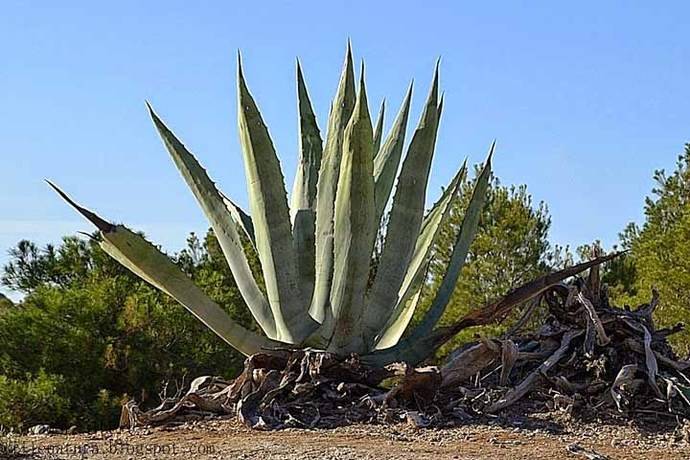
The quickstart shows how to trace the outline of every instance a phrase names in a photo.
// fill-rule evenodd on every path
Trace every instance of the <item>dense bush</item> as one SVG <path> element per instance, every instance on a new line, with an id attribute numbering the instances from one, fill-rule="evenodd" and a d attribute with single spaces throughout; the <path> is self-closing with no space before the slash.
<path id="1" fill-rule="evenodd" d="M 68 407 L 68 401 L 61 393 L 65 390 L 64 381 L 60 376 L 50 375 L 40 370 L 35 377 L 29 374 L 20 379 L 12 379 L 0 374 L 0 426 L 4 429 L 21 429 L 35 424 L 59 422 L 64 424 L 69 420 Z"/>
<path id="2" fill-rule="evenodd" d="M 38 421 L 59 426 L 77 425 L 80 429 L 112 427 L 118 421 L 120 402 L 131 396 L 148 405 L 159 403 L 158 392 L 167 381 L 170 391 L 199 375 L 214 374 L 231 377 L 239 371 L 244 360 L 178 304 L 134 276 L 101 251 L 94 241 L 67 237 L 60 246 L 41 249 L 28 242 L 21 242 L 11 252 L 12 260 L 5 269 L 3 281 L 6 286 L 24 293 L 25 297 L 21 303 L 0 308 L 0 397 L 0 418 L 7 427 L 17 427 Z M 241 300 L 214 236 L 210 233 L 202 243 L 194 234 L 189 238 L 188 245 L 176 258 L 181 267 L 235 319 L 251 328 L 251 320 Z M 34 403 L 40 395 L 44 395 L 49 406 L 60 410 L 37 409 Z M 19 392 L 22 386 L 26 387 L 26 393 Z"/>

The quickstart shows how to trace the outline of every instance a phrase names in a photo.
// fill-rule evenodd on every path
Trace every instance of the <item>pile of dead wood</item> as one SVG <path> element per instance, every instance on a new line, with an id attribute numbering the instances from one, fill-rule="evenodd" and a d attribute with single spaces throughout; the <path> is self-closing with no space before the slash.
<path id="1" fill-rule="evenodd" d="M 376 386 L 382 379 L 391 374 L 388 370 L 364 367 L 355 356 L 344 360 L 336 359 L 334 355 L 320 351 L 301 350 L 291 353 L 288 358 L 259 354 L 247 359 L 244 370 L 240 376 L 230 382 L 214 377 L 201 377 L 193 381 L 188 392 L 182 397 L 166 398 L 158 408 L 143 412 L 133 400 L 123 406 L 120 427 L 131 427 L 181 423 L 219 414 L 237 416 L 239 420 L 251 427 L 259 429 L 294 427 L 330 427 L 357 422 L 371 421 L 373 405 L 364 403 L 365 398 L 384 395 L 387 391 Z"/>
<path id="2" fill-rule="evenodd" d="M 605 287 L 600 285 L 597 269 L 592 269 L 588 278 L 555 285 L 539 294 L 507 335 L 501 339 L 482 339 L 456 350 L 443 367 L 414 368 L 401 363 L 379 369 L 367 367 L 355 355 L 345 360 L 317 350 L 300 350 L 283 357 L 257 355 L 248 359 L 243 373 L 232 382 L 209 376 L 195 379 L 186 394 L 164 399 L 159 407 L 143 412 L 133 400 L 124 406 L 120 423 L 123 428 L 184 422 L 221 414 L 235 416 L 253 428 L 330 427 L 359 422 L 391 422 L 406 420 L 418 425 L 466 422 L 476 417 L 505 413 L 519 405 L 520 411 L 559 411 L 582 417 L 631 419 L 640 422 L 680 422 L 690 419 L 690 362 L 678 360 L 667 340 L 668 336 L 683 329 L 682 325 L 656 329 L 652 316 L 660 301 L 655 292 L 650 302 L 635 309 L 619 308 L 610 305 Z M 548 310 L 540 327 L 522 334 L 517 333 L 540 305 Z"/>
<path id="3" fill-rule="evenodd" d="M 680 421 L 690 418 L 690 362 L 678 360 L 667 340 L 668 336 L 683 330 L 682 323 L 670 328 L 656 329 L 652 315 L 660 300 L 654 292 L 650 302 L 635 309 L 619 308 L 610 305 L 605 289 L 599 287 L 598 277 L 595 272 L 587 281 L 577 279 L 573 283 L 554 286 L 542 296 L 550 314 L 543 325 L 534 332 L 498 340 L 482 340 L 458 351 L 440 371 L 442 376 L 441 391 L 445 400 L 454 403 L 461 402 L 474 413 L 497 413 L 519 402 L 529 402 L 534 409 L 562 410 L 574 415 L 598 418 L 628 418 L 639 422 Z"/>

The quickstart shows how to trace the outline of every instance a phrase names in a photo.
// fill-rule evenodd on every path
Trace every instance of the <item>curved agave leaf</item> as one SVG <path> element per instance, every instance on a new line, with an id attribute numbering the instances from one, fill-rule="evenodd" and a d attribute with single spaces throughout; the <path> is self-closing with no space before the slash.
<path id="1" fill-rule="evenodd" d="M 113 225 L 78 205 L 56 186 L 49 182 L 58 194 L 90 221 L 99 228 L 103 240 L 100 244 L 104 251 L 138 276 L 175 299 L 186 308 L 215 333 L 234 348 L 247 356 L 273 349 L 278 349 L 285 345 L 253 333 L 234 322 L 220 307 L 207 296 L 164 254 L 140 235 L 121 225 Z"/>
<path id="2" fill-rule="evenodd" d="M 208 218 L 236 281 L 238 288 L 256 321 L 268 336 L 272 338 L 278 338 L 273 314 L 252 273 L 238 233 L 235 223 L 239 223 L 250 236 L 248 226 L 252 220 L 219 193 L 215 185 L 195 158 L 167 127 L 155 113 L 147 102 L 149 113 L 168 152 Z"/>
<path id="3" fill-rule="evenodd" d="M 412 258 L 423 219 L 427 184 L 434 150 L 434 143 L 436 138 L 438 101 L 439 69 L 437 64 L 428 100 L 418 126 L 413 136 L 400 173 L 391 210 L 382 254 L 368 299 L 364 318 L 363 335 L 365 343 L 371 346 L 376 335 L 385 323 L 397 302 L 399 290 L 403 281 L 408 265 Z"/>
<path id="4" fill-rule="evenodd" d="M 534 298 L 565 279 L 618 257 L 622 253 L 614 253 L 594 259 L 540 277 L 514 289 L 498 300 L 482 307 L 472 310 L 459 320 L 450 326 L 439 328 L 425 336 L 408 336 L 392 347 L 384 350 L 379 350 L 361 358 L 365 364 L 376 366 L 385 366 L 394 362 L 403 361 L 411 365 L 416 365 L 433 354 L 439 347 L 466 328 L 490 324 L 504 317 L 512 308 Z"/>
<path id="5" fill-rule="evenodd" d="M 253 222 L 250 216 L 240 207 L 221 192 L 219 191 L 220 196 L 228 209 L 231 217 L 235 224 L 241 228 L 254 247 L 256 246 Z"/>
<path id="6" fill-rule="evenodd" d="M 445 215 L 453 198 L 455 198 L 467 174 L 467 158 L 466 158 L 447 187 L 443 189 L 441 196 L 433 205 L 423 220 L 418 243 L 423 239 L 422 235 L 426 232 L 433 232 Z"/>
<path id="7" fill-rule="evenodd" d="M 487 159 L 475 185 L 468 207 L 465 213 L 461 227 L 454 244 L 447 270 L 432 304 L 420 323 L 411 334 L 415 337 L 421 337 L 430 334 L 445 310 L 452 296 L 471 244 L 474 239 L 479 224 L 479 220 L 486 198 L 486 194 L 491 174 L 491 161 L 495 148 L 495 140 L 491 145 Z"/>
<path id="8" fill-rule="evenodd" d="M 310 315 L 318 322 L 324 324 L 333 324 L 326 320 L 326 316 L 332 314 L 329 301 L 333 273 L 334 243 L 333 235 L 334 231 L 334 207 L 341 160 L 343 139 L 345 128 L 350 118 L 355 102 L 355 92 L 353 62 L 350 44 L 348 43 L 345 61 L 337 91 L 330 110 L 327 136 L 322 158 L 317 187 L 317 197 L 316 236 L 315 240 L 316 252 L 315 266 L 316 268 L 314 292 L 310 308 Z M 330 337 L 330 328 L 320 328 L 319 332 L 324 340 Z"/>
<path id="9" fill-rule="evenodd" d="M 335 320 L 335 329 L 328 349 L 337 353 L 362 352 L 366 350 L 356 341 L 358 324 L 361 322 L 371 257 L 374 245 L 376 225 L 374 218 L 373 133 L 367 102 L 363 70 L 357 98 L 351 119 L 346 128 L 343 145 L 343 153 L 339 176 L 335 206 L 335 224 L 334 237 L 335 267 L 331 297 L 331 303 Z"/>
<path id="10" fill-rule="evenodd" d="M 384 121 L 385 113 L 385 98 L 384 98 L 381 105 L 375 126 L 373 136 L 373 149 L 374 155 L 377 155 L 380 149 L 382 138 Z"/>
<path id="11" fill-rule="evenodd" d="M 411 83 L 388 136 L 384 144 L 377 152 L 374 161 L 375 193 L 375 200 L 377 221 L 381 220 L 387 203 L 389 199 L 398 170 L 403 149 L 410 107 L 413 85 Z"/>
<path id="12" fill-rule="evenodd" d="M 456 197 L 459 190 L 466 175 L 467 170 L 466 159 L 448 186 L 444 191 L 441 197 L 433 206 L 423 221 L 421 229 L 415 246 L 415 250 L 411 261 L 407 268 L 407 271 L 398 295 L 398 304 L 403 303 L 408 300 L 412 292 L 416 290 L 417 284 L 414 280 L 419 279 L 419 275 L 423 270 L 431 254 L 431 251 L 444 222 L 451 211 L 451 206 L 452 200 Z"/>
<path id="13" fill-rule="evenodd" d="M 382 349 L 389 348 L 397 343 L 407 327 L 415 311 L 430 262 L 431 252 L 439 233 L 451 210 L 451 203 L 456 196 L 466 174 L 466 166 L 467 160 L 465 160 L 448 187 L 444 191 L 441 197 L 434 205 L 424 220 L 420 234 L 417 240 L 413 256 L 398 294 L 398 301 L 388 322 L 383 328 L 381 338 L 377 340 L 376 349 Z"/>
<path id="14" fill-rule="evenodd" d="M 277 156 L 266 126 L 248 89 L 242 71 L 241 63 L 238 59 L 238 124 L 242 148 L 257 249 L 263 270 L 269 302 L 276 322 L 276 330 L 280 339 L 289 343 L 298 343 L 308 336 L 315 327 L 315 323 L 307 315 L 306 302 L 298 285 L 297 262 L 293 240 L 283 176 Z"/>
<path id="15" fill-rule="evenodd" d="M 407 328 L 422 297 L 424 283 L 427 277 L 428 273 L 429 264 L 427 263 L 415 282 L 416 290 L 412 297 L 400 302 L 384 327 L 380 336 L 377 340 L 375 348 L 377 350 L 389 348 L 397 344 Z"/>
<path id="16" fill-rule="evenodd" d="M 437 111 L 437 117 L 440 127 L 440 123 L 442 115 L 444 103 L 445 93 L 442 93 L 440 97 L 438 106 Z M 438 133 L 438 131 L 439 127 L 437 125 L 436 133 Z"/>

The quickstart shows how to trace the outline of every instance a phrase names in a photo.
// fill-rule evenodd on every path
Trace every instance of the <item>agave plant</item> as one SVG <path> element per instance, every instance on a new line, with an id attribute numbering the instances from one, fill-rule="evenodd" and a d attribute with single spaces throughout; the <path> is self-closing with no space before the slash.
<path id="1" fill-rule="evenodd" d="M 415 327 L 407 331 L 419 300 L 433 246 L 467 169 L 465 162 L 432 208 L 425 213 L 425 198 L 443 103 L 439 93 L 439 69 L 437 64 L 421 117 L 403 156 L 412 92 L 411 84 L 388 134 L 383 138 L 383 106 L 374 128 L 370 116 L 364 78 L 364 66 L 356 86 L 352 54 L 349 46 L 330 114 L 325 143 L 318 127 L 299 62 L 296 66 L 300 140 L 298 166 L 289 205 L 283 176 L 271 137 L 247 86 L 238 55 L 238 120 L 251 216 L 220 192 L 196 159 L 147 104 L 148 110 L 165 146 L 210 222 L 245 302 L 265 336 L 250 331 L 236 323 L 155 246 L 124 226 L 112 224 L 77 204 L 55 186 L 59 194 L 99 228 L 102 249 L 132 272 L 178 301 L 230 345 L 245 355 L 306 347 L 321 349 L 342 356 L 357 353 L 373 364 L 382 365 L 399 360 L 417 363 L 430 355 L 448 336 L 448 330 L 440 334 L 435 328 L 449 301 L 476 231 L 491 174 L 492 143 L 452 249 L 451 261 L 429 308 Z M 389 209 L 384 241 L 374 270 L 371 262 L 376 236 L 385 210 Z M 248 263 L 247 238 L 251 242 L 248 251 L 257 251 L 266 288 L 262 290 Z"/>

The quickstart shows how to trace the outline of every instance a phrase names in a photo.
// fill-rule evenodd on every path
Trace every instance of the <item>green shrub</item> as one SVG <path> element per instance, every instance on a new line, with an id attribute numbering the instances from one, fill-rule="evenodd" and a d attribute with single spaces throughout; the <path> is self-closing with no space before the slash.
<path id="1" fill-rule="evenodd" d="M 17 304 L 0 309 L 0 374 L 5 391 L 20 399 L 21 386 L 33 382 L 25 376 L 49 375 L 62 395 L 61 411 L 44 411 L 38 405 L 22 404 L 15 411 L 3 396 L 1 422 L 13 427 L 41 422 L 61 429 L 75 424 L 80 430 L 112 428 L 117 425 L 121 402 L 130 395 L 147 408 L 159 404 L 158 393 L 166 381 L 172 389 L 199 375 L 221 375 L 227 378 L 235 376 L 242 367 L 243 358 L 174 301 L 137 278 L 106 255 L 91 241 L 67 237 L 60 246 L 41 249 L 28 242 L 21 242 L 12 252 L 11 263 L 5 268 L 3 280 L 6 286 L 25 293 L 24 299 Z M 252 323 L 231 276 L 214 236 L 210 233 L 203 242 L 191 235 L 188 248 L 177 256 L 179 265 L 237 321 L 252 328 Z M 35 381 L 45 384 L 46 378 Z"/>
<path id="2" fill-rule="evenodd" d="M 28 374 L 22 379 L 11 379 L 0 375 L 0 424 L 3 428 L 18 431 L 36 424 L 51 423 L 57 422 L 62 423 L 67 422 L 69 402 L 61 393 L 65 382 L 61 377 L 40 371 L 36 376 Z"/>

